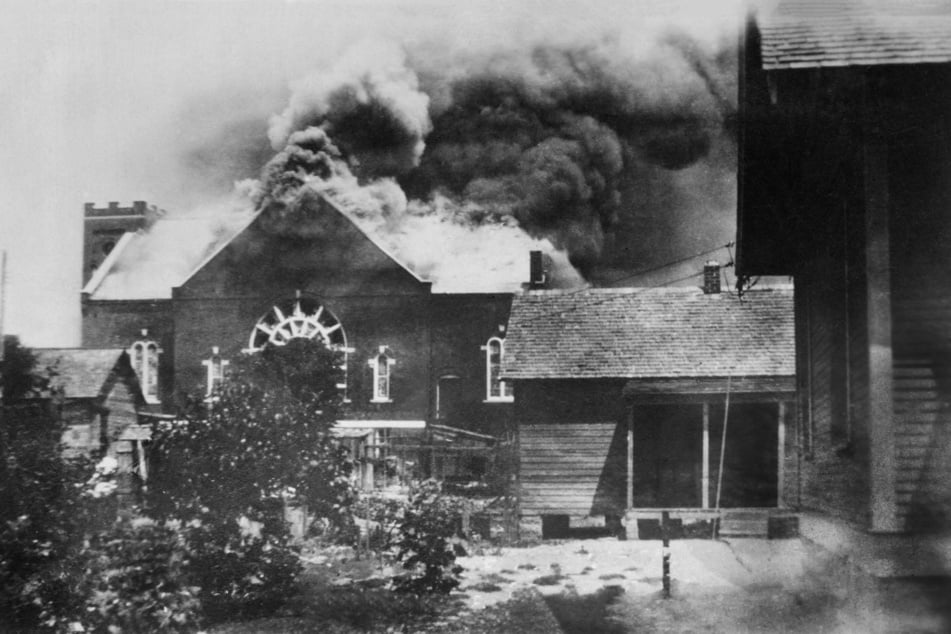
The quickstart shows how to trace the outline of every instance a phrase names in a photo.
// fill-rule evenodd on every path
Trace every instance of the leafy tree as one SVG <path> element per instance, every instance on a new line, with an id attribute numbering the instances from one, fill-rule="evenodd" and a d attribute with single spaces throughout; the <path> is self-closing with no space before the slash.
<path id="1" fill-rule="evenodd" d="M 283 519 L 283 501 L 290 496 L 320 517 L 344 524 L 353 496 L 349 481 L 349 457 L 330 433 L 339 407 L 340 358 L 320 342 L 295 338 L 282 347 L 271 347 L 233 360 L 227 380 L 211 398 L 195 396 L 180 421 L 160 423 L 153 431 L 152 456 L 156 459 L 149 488 L 149 510 L 159 518 L 179 518 L 186 527 L 191 558 L 189 573 L 200 590 L 203 609 L 210 619 L 263 614 L 271 610 L 289 595 L 300 566 Z"/>
<path id="2" fill-rule="evenodd" d="M 69 589 L 71 578 L 60 568 L 81 542 L 84 519 L 89 515 L 76 485 L 90 476 L 90 461 L 66 461 L 62 459 L 60 444 L 62 426 L 55 414 L 53 403 L 48 399 L 26 399 L 33 391 L 46 392 L 49 378 L 36 369 L 36 360 L 31 350 L 22 346 L 16 337 L 6 337 L 4 341 L 3 359 L 0 363 L 0 388 L 3 398 L 0 414 L 0 625 L 35 626 L 41 617 L 71 611 L 73 595 Z"/>
<path id="3" fill-rule="evenodd" d="M 229 367 L 229 376 L 212 398 L 194 397 L 186 414 L 180 421 L 159 424 L 153 435 L 153 454 L 157 461 L 150 487 L 154 512 L 160 515 L 190 518 L 212 513 L 229 516 L 243 515 L 256 520 L 264 519 L 270 501 L 291 492 L 317 514 L 328 518 L 350 503 L 349 457 L 330 434 L 341 402 L 337 386 L 340 381 L 340 365 L 338 355 L 318 341 L 294 338 L 287 345 L 241 356 Z"/>
<path id="4" fill-rule="evenodd" d="M 439 482 L 428 480 L 421 483 L 410 499 L 405 509 L 397 542 L 397 559 L 407 571 L 407 575 L 395 579 L 397 589 L 418 594 L 429 593 L 449 593 L 460 584 L 460 576 L 463 568 L 455 563 L 461 542 L 459 533 L 464 500 L 443 494 Z"/>

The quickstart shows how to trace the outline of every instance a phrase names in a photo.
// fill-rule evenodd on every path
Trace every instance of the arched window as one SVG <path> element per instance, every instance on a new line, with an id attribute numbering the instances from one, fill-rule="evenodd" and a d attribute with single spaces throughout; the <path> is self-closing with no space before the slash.
<path id="1" fill-rule="evenodd" d="M 258 320 L 250 336 L 249 347 L 251 351 L 259 350 L 269 345 L 284 345 L 293 338 L 315 339 L 319 337 L 329 348 L 346 348 L 346 338 L 341 324 L 333 314 L 313 299 L 298 296 L 294 299 L 285 301 L 275 306 Z"/>
<path id="2" fill-rule="evenodd" d="M 385 346 L 379 346 L 379 354 L 370 359 L 369 364 L 373 371 L 373 395 L 372 402 L 391 402 L 390 393 L 391 366 L 395 363 L 395 359 L 388 354 Z"/>
<path id="3" fill-rule="evenodd" d="M 229 365 L 229 361 L 221 357 L 217 346 L 212 347 L 212 354 L 210 358 L 201 362 L 206 368 L 206 396 L 210 396 L 219 389 L 224 379 L 225 373 L 225 368 Z"/>
<path id="4" fill-rule="evenodd" d="M 513 400 L 512 386 L 501 379 L 501 372 L 504 355 L 504 339 L 492 336 L 482 348 L 486 355 L 486 401 L 502 401 L 507 402 Z"/>
<path id="5" fill-rule="evenodd" d="M 158 403 L 158 379 L 159 365 L 158 360 L 161 350 L 155 341 L 144 339 L 133 343 L 129 352 L 132 362 L 133 368 L 138 376 L 144 397 L 148 403 Z M 143 329 L 143 337 L 147 337 L 147 331 Z"/>
<path id="6" fill-rule="evenodd" d="M 348 402 L 347 388 L 348 356 L 353 350 L 347 346 L 346 336 L 342 325 L 336 317 L 313 298 L 303 297 L 298 290 L 296 297 L 277 304 L 258 320 L 250 335 L 248 351 L 254 352 L 270 345 L 284 346 L 292 339 L 297 338 L 313 339 L 318 337 L 330 348 L 342 353 L 341 367 L 343 378 L 337 387 L 341 389 L 344 401 Z"/>

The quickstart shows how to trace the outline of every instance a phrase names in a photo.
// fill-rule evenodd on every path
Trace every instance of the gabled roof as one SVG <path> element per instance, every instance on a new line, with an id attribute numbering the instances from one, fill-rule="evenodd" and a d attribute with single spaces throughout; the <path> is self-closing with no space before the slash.
<path id="1" fill-rule="evenodd" d="M 763 9 L 756 19 L 761 35 L 762 67 L 767 70 L 864 65 L 940 63 L 951 62 L 951 4 L 946 0 L 779 0 L 772 9 Z"/>
<path id="2" fill-rule="evenodd" d="M 485 227 L 478 231 L 458 226 L 439 227 L 436 221 L 412 223 L 409 230 L 392 233 L 342 206 L 326 194 L 314 191 L 328 206 L 345 218 L 382 253 L 419 282 L 432 282 L 433 293 L 509 293 L 519 290 L 528 277 L 528 252 L 532 249 L 546 250 L 545 245 L 522 236 L 520 228 Z M 170 215 L 159 220 L 147 231 L 125 234 L 82 291 L 92 300 L 142 300 L 171 298 L 173 289 L 186 283 L 250 227 L 259 216 L 260 212 L 180 217 Z M 563 280 L 566 285 L 579 286 L 584 282 L 572 269 L 563 252 L 550 252 L 560 270 L 574 275 Z M 418 262 L 413 262 L 413 253 L 420 258 Z M 517 231 L 519 239 L 512 238 Z"/>
<path id="3" fill-rule="evenodd" d="M 34 349 L 36 360 L 36 371 L 43 373 L 48 369 L 52 370 L 51 386 L 67 398 L 96 398 L 102 394 L 112 373 L 120 363 L 126 351 L 119 349 L 49 348 L 51 349 Z"/>
<path id="4" fill-rule="evenodd" d="M 514 297 L 505 343 L 503 377 L 507 379 L 565 379 L 760 376 L 790 376 L 795 375 L 793 297 L 792 287 L 748 291 L 741 300 L 734 293 L 705 294 L 698 288 L 665 287 L 657 288 L 590 289 L 581 291 L 531 291 Z"/>

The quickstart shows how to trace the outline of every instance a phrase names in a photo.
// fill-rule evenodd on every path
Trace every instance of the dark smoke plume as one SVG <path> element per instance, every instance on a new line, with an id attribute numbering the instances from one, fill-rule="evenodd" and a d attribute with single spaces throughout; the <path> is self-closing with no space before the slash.
<path id="1" fill-rule="evenodd" d="M 602 261 L 605 244 L 618 245 L 636 237 L 626 233 L 641 224 L 631 215 L 645 212 L 636 199 L 639 188 L 661 192 L 668 186 L 677 199 L 677 173 L 704 162 L 715 145 L 721 161 L 735 107 L 732 58 L 726 45 L 716 49 L 680 32 L 671 31 L 638 43 L 615 37 L 582 44 L 537 45 L 484 54 L 458 54 L 438 59 L 380 43 L 358 45 L 334 66 L 295 83 L 288 107 L 270 121 L 269 137 L 278 154 L 264 169 L 258 201 L 282 219 L 293 211 L 293 197 L 303 186 L 324 192 L 361 219 L 384 232 L 407 233 L 410 219 L 430 218 L 441 226 L 519 228 L 564 250 L 582 272 L 590 272 Z M 722 212 L 723 199 L 708 202 L 711 213 Z"/>

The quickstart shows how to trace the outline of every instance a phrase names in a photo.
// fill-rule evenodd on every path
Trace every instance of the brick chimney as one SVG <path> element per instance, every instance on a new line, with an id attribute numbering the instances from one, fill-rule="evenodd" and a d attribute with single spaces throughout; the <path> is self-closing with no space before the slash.
<path id="1" fill-rule="evenodd" d="M 530 272 L 528 288 L 533 290 L 547 288 L 549 283 L 549 261 L 548 256 L 541 251 L 534 250 L 530 252 Z"/>
<path id="2" fill-rule="evenodd" d="M 704 294 L 717 294 L 721 292 L 720 271 L 720 266 L 718 261 L 712 260 L 705 263 L 703 273 L 703 290 Z"/>

